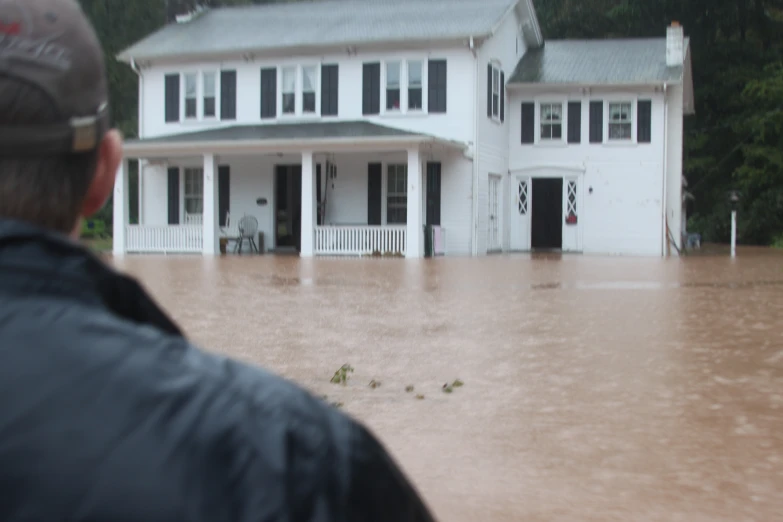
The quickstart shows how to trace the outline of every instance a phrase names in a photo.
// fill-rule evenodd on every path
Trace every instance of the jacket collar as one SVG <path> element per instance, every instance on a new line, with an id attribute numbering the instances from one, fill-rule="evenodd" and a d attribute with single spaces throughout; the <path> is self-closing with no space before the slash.
<path id="1" fill-rule="evenodd" d="M 151 325 L 172 335 L 183 336 L 182 331 L 153 300 L 135 279 L 122 274 L 110 267 L 88 249 L 64 235 L 18 221 L 0 218 L 0 293 L 4 292 L 45 295 L 57 295 L 103 306 L 115 315 L 139 324 Z"/>

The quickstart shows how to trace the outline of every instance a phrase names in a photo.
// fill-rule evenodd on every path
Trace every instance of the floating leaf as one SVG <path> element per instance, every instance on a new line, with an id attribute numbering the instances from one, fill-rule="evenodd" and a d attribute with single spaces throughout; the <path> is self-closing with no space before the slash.
<path id="1" fill-rule="evenodd" d="M 354 371 L 353 367 L 346 363 L 339 369 L 335 373 L 331 379 L 330 383 L 346 385 L 347 381 L 347 374 Z"/>
<path id="2" fill-rule="evenodd" d="M 414 390 L 414 386 L 413 385 L 409 385 L 405 387 L 405 391 L 409 393 L 413 391 Z"/>
<path id="3" fill-rule="evenodd" d="M 464 384 L 461 380 L 457 379 L 453 382 L 452 386 L 455 387 L 462 387 Z"/>
<path id="4" fill-rule="evenodd" d="M 453 390 L 452 386 L 447 383 L 443 385 L 442 390 L 445 393 L 452 393 Z"/>
<path id="5" fill-rule="evenodd" d="M 418 394 L 414 397 L 418 400 L 423 400 L 425 398 L 424 395 Z"/>
<path id="6" fill-rule="evenodd" d="M 381 385 L 381 381 L 371 380 L 369 384 L 369 387 L 373 389 L 374 389 L 380 386 Z"/>

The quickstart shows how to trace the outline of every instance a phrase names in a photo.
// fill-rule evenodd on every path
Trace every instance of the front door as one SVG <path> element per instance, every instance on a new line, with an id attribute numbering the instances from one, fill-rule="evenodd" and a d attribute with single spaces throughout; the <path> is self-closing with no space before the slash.
<path id="1" fill-rule="evenodd" d="M 301 233 L 301 165 L 277 165 L 275 169 L 275 244 L 277 248 L 300 251 Z"/>
<path id="2" fill-rule="evenodd" d="M 532 198 L 533 202 L 531 216 L 531 249 L 556 250 L 563 249 L 563 178 L 533 178 L 532 183 Z"/>
<path id="3" fill-rule="evenodd" d="M 530 210 L 531 201 L 530 178 L 526 176 L 522 176 L 512 178 L 511 188 L 510 192 L 511 196 L 510 229 L 510 249 L 513 251 L 529 251 L 531 247 L 530 236 Z"/>
<path id="4" fill-rule="evenodd" d="M 489 175 L 488 198 L 489 209 L 488 210 L 488 232 L 487 247 L 488 251 L 496 251 L 501 250 L 500 219 L 500 194 L 501 176 Z"/>

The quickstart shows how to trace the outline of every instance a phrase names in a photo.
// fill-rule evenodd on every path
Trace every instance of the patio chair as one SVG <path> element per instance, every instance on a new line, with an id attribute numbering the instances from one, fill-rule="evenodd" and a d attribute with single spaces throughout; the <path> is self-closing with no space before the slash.
<path id="1" fill-rule="evenodd" d="M 258 222 L 256 217 L 246 215 L 242 217 L 237 226 L 238 235 L 234 252 L 237 253 L 241 253 L 244 241 L 248 241 L 252 252 L 260 253 L 255 241 L 255 236 L 258 231 Z"/>

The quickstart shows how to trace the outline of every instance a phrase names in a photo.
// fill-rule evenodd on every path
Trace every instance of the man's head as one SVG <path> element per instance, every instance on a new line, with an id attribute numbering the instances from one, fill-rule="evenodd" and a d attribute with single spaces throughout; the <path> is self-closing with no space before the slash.
<path id="1" fill-rule="evenodd" d="M 13 218 L 68 234 L 76 231 L 82 217 L 88 217 L 99 210 L 112 192 L 115 174 L 122 157 L 122 145 L 119 132 L 109 129 L 108 87 L 103 52 L 94 31 L 75 0 L 0 0 L 0 217 Z"/>

